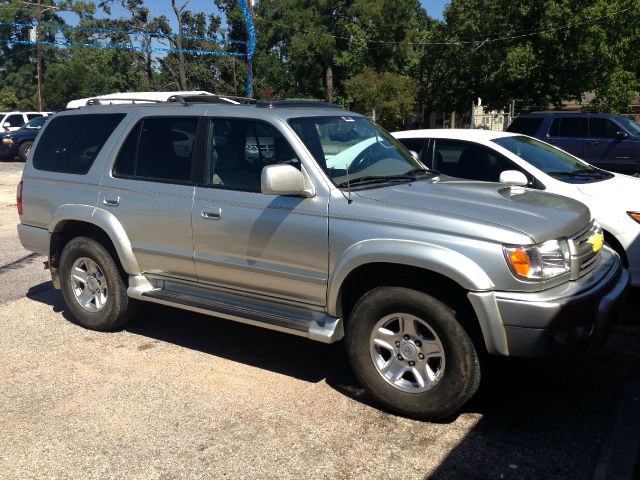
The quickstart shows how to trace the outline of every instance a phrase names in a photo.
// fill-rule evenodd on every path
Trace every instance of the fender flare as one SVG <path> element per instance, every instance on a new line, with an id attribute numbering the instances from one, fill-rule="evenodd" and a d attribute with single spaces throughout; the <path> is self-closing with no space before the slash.
<path id="1" fill-rule="evenodd" d="M 118 255 L 120 262 L 125 272 L 131 275 L 140 275 L 141 271 L 134 254 L 131 243 L 124 229 L 116 217 L 112 214 L 104 210 L 92 206 L 72 204 L 65 204 L 58 208 L 54 214 L 48 229 L 50 234 L 60 231 L 65 221 L 71 220 L 89 223 L 103 230 L 110 239 L 114 246 Z"/>
<path id="2" fill-rule="evenodd" d="M 428 243 L 407 240 L 387 239 L 374 239 L 359 242 L 348 248 L 342 255 L 336 264 L 332 274 L 329 279 L 327 294 L 327 305 L 328 313 L 335 316 L 339 310 L 338 304 L 341 288 L 348 275 L 360 266 L 373 263 L 390 263 L 421 268 L 443 275 L 467 290 L 481 291 L 494 289 L 494 285 L 483 269 L 469 258 L 456 251 L 441 246 Z"/>

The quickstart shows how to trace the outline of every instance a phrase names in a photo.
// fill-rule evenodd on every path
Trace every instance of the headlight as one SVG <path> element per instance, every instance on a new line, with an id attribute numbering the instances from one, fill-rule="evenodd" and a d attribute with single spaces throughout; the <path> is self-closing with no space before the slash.
<path id="1" fill-rule="evenodd" d="M 2 143 L 6 145 L 11 145 L 15 143 L 11 138 L 2 138 Z"/>
<path id="2" fill-rule="evenodd" d="M 518 278 L 524 280 L 547 280 L 561 275 L 570 271 L 570 253 L 568 243 L 566 239 L 552 240 L 537 245 L 523 246 L 504 245 L 503 249 L 506 260 L 512 273 Z"/>

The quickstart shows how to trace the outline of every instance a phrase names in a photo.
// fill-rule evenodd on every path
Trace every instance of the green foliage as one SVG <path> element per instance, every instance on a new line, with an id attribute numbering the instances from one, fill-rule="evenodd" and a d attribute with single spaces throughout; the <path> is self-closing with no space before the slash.
<path id="1" fill-rule="evenodd" d="M 389 72 L 379 73 L 370 68 L 366 68 L 360 73 L 345 81 L 345 93 L 352 110 L 370 116 L 375 111 L 377 122 L 388 129 L 398 129 L 402 127 L 407 117 L 412 111 L 415 105 L 418 86 L 415 80 L 407 76 Z"/>
<path id="2" fill-rule="evenodd" d="M 325 98 L 370 115 L 374 107 L 382 124 L 393 128 L 403 123 L 408 116 L 430 111 L 465 112 L 479 96 L 488 108 L 504 108 L 515 98 L 520 109 L 559 106 L 571 99 L 593 98 L 589 108 L 605 111 L 626 111 L 640 88 L 640 0 L 450 0 L 442 22 L 431 19 L 418 0 L 261 0 L 254 5 L 257 42 L 254 63 L 254 93 L 260 98 Z M 244 96 L 247 77 L 246 58 L 185 53 L 161 55 L 130 50 L 43 47 L 43 97 L 46 109 L 62 108 L 70 99 L 118 91 L 194 89 Z M 208 15 L 188 9 L 189 2 L 166 0 L 167 9 L 175 6 L 173 17 L 158 16 L 140 0 L 61 0 L 55 5 L 76 12 L 80 25 L 175 34 L 175 17 L 180 19 L 182 34 L 247 40 L 246 27 L 237 0 L 213 0 L 220 15 Z M 36 107 L 36 47 L 0 41 L 0 102 L 13 108 L 32 109 Z M 173 48 L 243 52 L 244 45 L 182 39 L 66 31 L 66 40 L 132 46 L 134 41 L 144 46 L 160 45 Z M 33 4 L 19 0 L 0 0 L 0 22 L 32 23 L 36 17 Z M 29 29 L 1 26 L 0 39 L 27 40 Z M 42 23 L 64 24 L 55 9 L 44 8 Z M 116 5 L 125 9 L 125 15 L 105 18 L 99 12 L 110 14 Z M 43 29 L 44 38 L 54 40 L 54 32 Z M 53 6 L 53 0 L 41 0 L 44 7 Z"/>
<path id="3" fill-rule="evenodd" d="M 18 98 L 14 89 L 10 87 L 4 86 L 0 91 L 0 110 L 14 110 L 17 106 L 18 102 Z"/>

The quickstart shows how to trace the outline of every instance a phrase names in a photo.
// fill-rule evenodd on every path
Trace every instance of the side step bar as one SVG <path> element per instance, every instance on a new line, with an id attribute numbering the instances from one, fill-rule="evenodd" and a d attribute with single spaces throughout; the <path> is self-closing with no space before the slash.
<path id="1" fill-rule="evenodd" d="M 258 304 L 249 304 L 238 300 L 221 297 L 216 299 L 187 293 L 156 288 L 148 291 L 141 292 L 140 296 L 142 300 L 175 307 L 207 315 L 213 316 L 305 337 L 324 343 L 332 343 L 341 339 L 344 335 L 342 319 L 331 317 L 323 313 L 279 304 L 275 309 L 272 303 L 267 306 L 265 302 Z"/>

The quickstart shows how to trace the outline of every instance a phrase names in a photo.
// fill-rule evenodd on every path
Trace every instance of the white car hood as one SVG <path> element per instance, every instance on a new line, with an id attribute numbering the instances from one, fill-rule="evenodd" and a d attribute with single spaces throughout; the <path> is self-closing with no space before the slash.
<path id="1" fill-rule="evenodd" d="M 598 182 L 577 185 L 579 191 L 588 196 L 596 198 L 600 198 L 614 204 L 632 205 L 635 204 L 637 208 L 640 208 L 640 178 L 633 177 L 621 174 L 615 174 L 614 178 Z"/>

